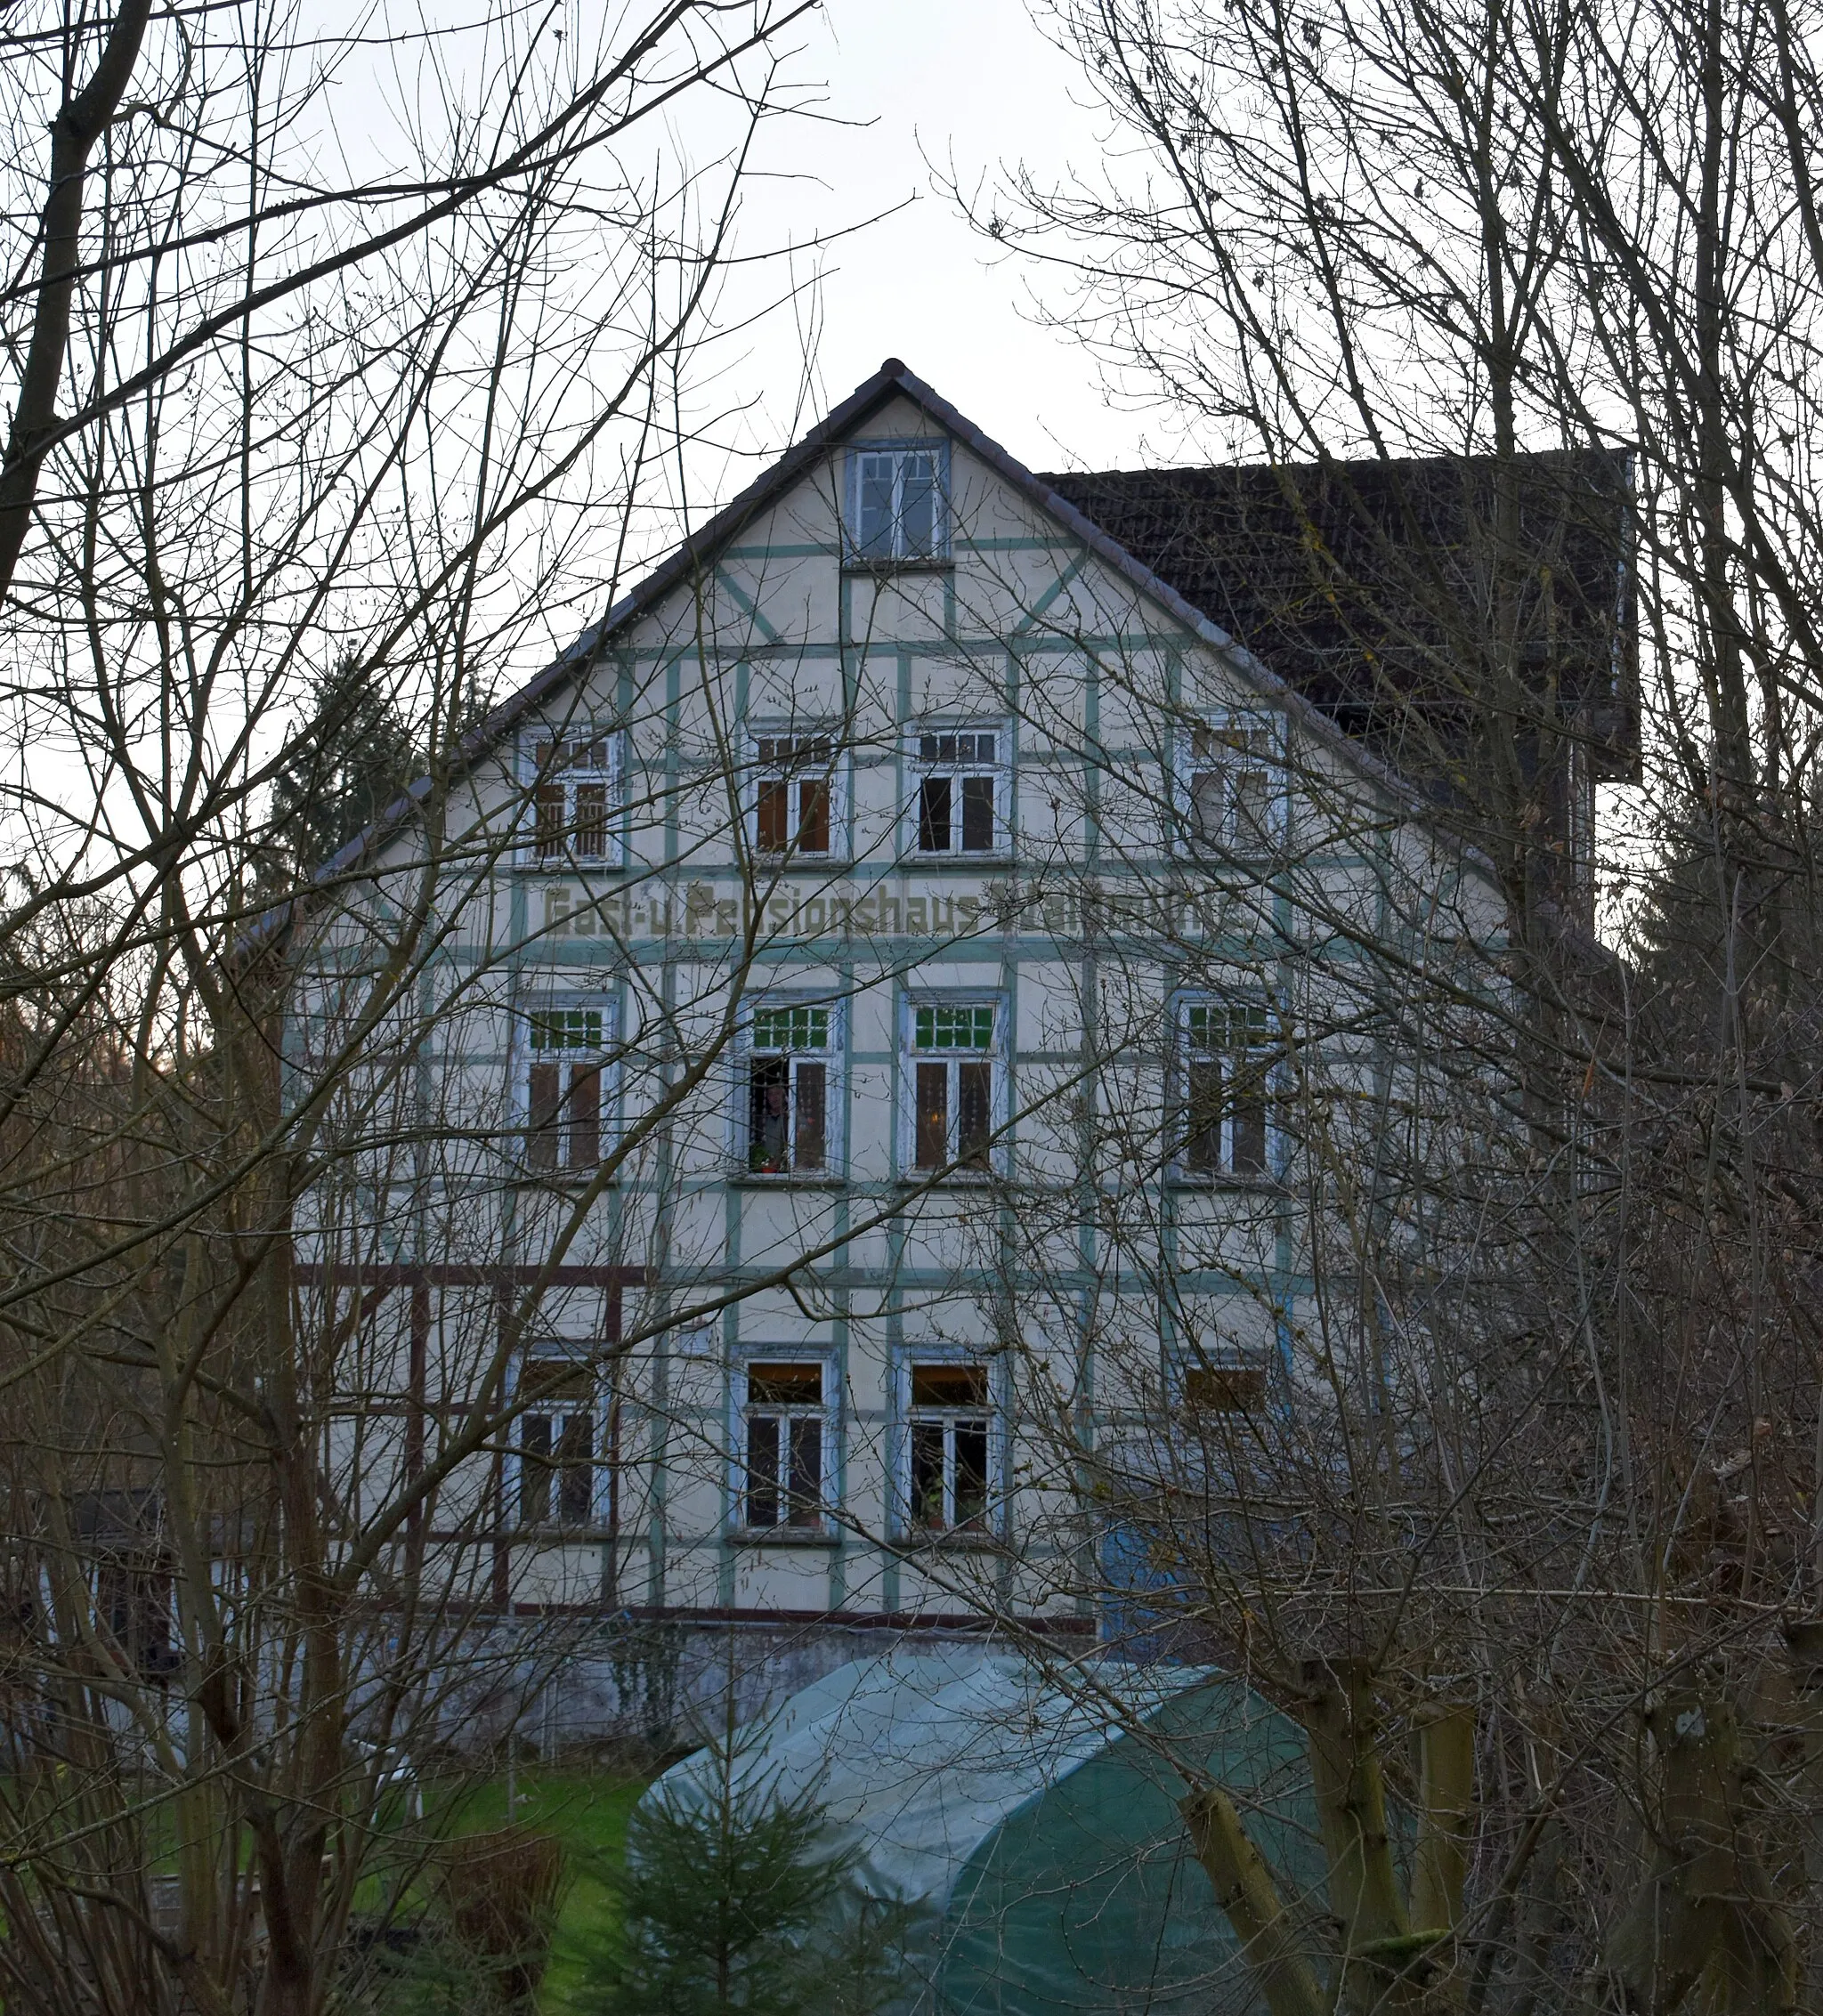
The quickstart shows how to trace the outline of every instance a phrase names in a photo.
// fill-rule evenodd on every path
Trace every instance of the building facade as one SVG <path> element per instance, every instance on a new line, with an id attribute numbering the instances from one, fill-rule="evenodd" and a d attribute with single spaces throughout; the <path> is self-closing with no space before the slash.
<path id="1" fill-rule="evenodd" d="M 433 1475 L 410 1538 L 481 1610 L 844 1641 L 843 1634 L 1010 1621 L 1069 1635 L 1107 1631 L 1106 1551 L 1075 1457 L 1178 1419 L 1297 1406 L 1360 1308 L 1358 1241 L 1337 1182 L 1376 1162 L 1375 1236 L 1403 1240 L 1401 1212 L 1487 1124 L 1467 1075 L 1435 1062 L 1447 1016 L 1494 1004 L 1509 900 L 1495 864 L 1438 816 L 1439 795 L 1247 648 L 893 360 L 485 725 L 448 789 L 425 789 L 328 867 L 308 927 L 295 931 L 287 1053 L 299 1097 L 322 1087 L 327 1173 L 298 1219 L 298 1277 L 342 1350 L 348 1490 Z M 463 1424 L 506 1395 L 511 1423 L 466 1448 Z"/>

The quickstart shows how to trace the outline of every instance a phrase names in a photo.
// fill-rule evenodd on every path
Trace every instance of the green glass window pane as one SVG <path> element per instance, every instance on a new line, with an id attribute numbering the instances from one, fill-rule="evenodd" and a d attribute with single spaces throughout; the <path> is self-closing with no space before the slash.
<path id="1" fill-rule="evenodd" d="M 574 1009 L 540 1011 L 531 1016 L 531 1048 L 535 1051 L 599 1051 L 603 1047 L 603 1012 L 597 1008 L 578 1008 Z"/>
<path id="2" fill-rule="evenodd" d="M 920 1008 L 915 1011 L 915 1044 L 920 1050 L 963 1050 L 984 1051 L 993 1048 L 995 1010 L 992 1005 Z"/>
<path id="3" fill-rule="evenodd" d="M 753 1022 L 752 1047 L 761 1050 L 825 1050 L 829 1046 L 830 1010 L 826 1008 L 794 1007 L 755 1009 Z"/>
<path id="4" fill-rule="evenodd" d="M 1203 1052 L 1256 1050 L 1271 1047 L 1276 1040 L 1276 1030 L 1268 1008 L 1262 1004 L 1187 1004 L 1185 1012 L 1185 1033 L 1189 1048 Z"/>

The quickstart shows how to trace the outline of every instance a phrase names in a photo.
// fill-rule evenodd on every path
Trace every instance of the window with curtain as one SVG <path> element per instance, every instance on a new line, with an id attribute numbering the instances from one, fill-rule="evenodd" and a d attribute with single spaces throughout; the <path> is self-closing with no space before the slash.
<path id="1" fill-rule="evenodd" d="M 949 548 L 947 443 L 931 442 L 859 446 L 851 451 L 849 546 L 853 559 L 877 563 L 929 562 L 945 557 Z"/>
<path id="2" fill-rule="evenodd" d="M 1273 725 L 1229 717 L 1195 722 L 1178 737 L 1176 796 L 1181 841 L 1193 852 L 1202 849 L 1246 851 L 1269 845 L 1275 835 L 1282 781 L 1276 758 L 1276 734 Z"/>
<path id="3" fill-rule="evenodd" d="M 772 855 L 823 857 L 832 853 L 834 836 L 833 777 L 834 745 L 829 735 L 770 734 L 755 737 L 752 844 L 758 853 Z"/>
<path id="4" fill-rule="evenodd" d="M 998 1038 L 999 1006 L 993 1002 L 915 1003 L 911 1011 L 909 1067 L 913 1097 L 912 1165 L 916 1171 L 933 1171 L 953 1166 L 958 1174 L 980 1176 L 989 1173 L 1000 1103 L 1001 1063 Z"/>
<path id="5" fill-rule="evenodd" d="M 546 1003 L 533 1008 L 526 1015 L 523 1042 L 527 1168 L 538 1173 L 587 1175 L 602 1161 L 608 1121 L 609 1056 L 612 1040 L 612 1008 L 606 1000 Z"/>
<path id="6" fill-rule="evenodd" d="M 746 1167 L 749 1174 L 783 1178 L 825 1175 L 830 1166 L 830 1133 L 838 1019 L 830 1007 L 794 1004 L 756 1007 L 750 1023 L 746 1114 Z"/>
<path id="7" fill-rule="evenodd" d="M 604 865 L 618 861 L 620 847 L 618 827 L 621 745 L 619 734 L 594 734 L 577 738 L 538 738 L 531 743 L 531 830 L 529 852 L 533 863 L 541 867 Z"/>

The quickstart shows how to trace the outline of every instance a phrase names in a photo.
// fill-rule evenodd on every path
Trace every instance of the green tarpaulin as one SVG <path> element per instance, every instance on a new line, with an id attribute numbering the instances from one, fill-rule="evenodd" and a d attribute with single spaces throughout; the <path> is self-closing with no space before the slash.
<path id="1" fill-rule="evenodd" d="M 1040 2016 L 1251 2012 L 1262 2007 L 1201 1868 L 1191 1856 L 1178 1807 L 1187 1768 L 1199 1768 L 1229 1788 L 1288 1901 L 1318 1896 L 1321 1876 L 1301 1737 L 1294 1726 L 1235 1678 L 1210 1668 L 1099 1662 L 1071 1669 L 1067 1688 L 1025 1660 L 963 1650 L 906 1651 L 847 1665 L 800 1692 L 746 1736 L 735 1770 L 735 1787 L 774 1787 L 785 1797 L 809 1792 L 826 1805 L 833 1833 L 855 1856 L 851 1903 L 887 1899 L 912 1914 L 906 2010 L 922 2016 Z M 709 1796 L 715 1773 L 701 1752 L 660 1782 L 690 1804 Z"/>

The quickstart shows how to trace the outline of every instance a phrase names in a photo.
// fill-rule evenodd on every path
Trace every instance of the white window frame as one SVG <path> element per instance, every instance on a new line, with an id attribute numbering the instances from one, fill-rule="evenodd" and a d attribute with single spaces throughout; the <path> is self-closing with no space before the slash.
<path id="1" fill-rule="evenodd" d="M 731 1463 L 729 1472 L 729 1526 L 732 1535 L 744 1539 L 814 1540 L 829 1536 L 836 1507 L 837 1439 L 839 1421 L 838 1373 L 834 1358 L 824 1350 L 798 1344 L 756 1345 L 745 1347 L 731 1369 L 729 1400 Z M 789 1463 L 793 1445 L 789 1426 L 782 1427 L 774 1445 L 779 1461 L 774 1482 L 781 1516 L 769 1525 L 749 1523 L 750 1427 L 758 1418 L 786 1423 L 814 1420 L 819 1429 L 818 1486 L 814 1518 L 790 1517 L 791 1480 Z M 814 1407 L 799 1401 L 753 1399 L 750 1390 L 755 1366 L 814 1366 L 820 1373 L 820 1400 Z"/>
<path id="2" fill-rule="evenodd" d="M 903 853 L 920 861 L 965 863 L 1005 861 L 1012 853 L 1013 739 L 1009 724 L 1003 719 L 915 723 L 906 730 L 903 762 L 908 785 Z M 986 849 L 964 847 L 966 783 L 984 778 L 991 781 L 994 842 Z M 948 833 L 955 844 L 941 848 L 924 846 L 923 787 L 927 780 L 946 777 L 952 784 Z M 953 747 L 960 738 L 974 739 L 993 736 L 995 754 L 991 761 L 953 754 Z M 946 758 L 941 751 L 945 741 L 952 745 L 952 753 Z M 927 743 L 936 744 L 934 753 L 926 754 Z"/>
<path id="3" fill-rule="evenodd" d="M 738 1176 L 765 1185 L 824 1184 L 840 1181 L 843 1164 L 843 1118 L 846 1109 L 846 1005 L 825 995 L 766 994 L 756 999 L 743 1016 L 738 1052 L 739 1068 L 733 1116 L 731 1153 Z M 776 1170 L 754 1167 L 752 1129 L 755 1063 L 766 1057 L 783 1057 L 789 1072 L 787 1134 L 791 1166 Z M 798 1117 L 798 1064 L 817 1061 L 824 1066 L 823 1159 L 821 1168 L 798 1169 L 796 1159 Z M 775 1040 L 759 1040 L 775 1034 L 762 1023 L 761 1017 L 822 1018 L 823 1047 L 779 1048 Z"/>
<path id="4" fill-rule="evenodd" d="M 516 861 L 519 867 L 550 873 L 616 870 L 624 866 L 626 855 L 624 831 L 626 753 L 625 731 L 606 725 L 577 723 L 523 728 L 518 738 L 517 773 L 523 801 Z M 576 852 L 579 792 L 601 791 L 600 854 Z M 539 830 L 547 792 L 561 791 L 563 830 L 571 838 L 549 851 Z M 540 776 L 539 750 L 557 749 L 582 752 L 581 759 L 548 764 Z"/>
<path id="5" fill-rule="evenodd" d="M 1272 853 L 1284 844 L 1289 816 L 1284 718 L 1273 713 L 1216 709 L 1179 721 L 1171 743 L 1171 797 L 1174 851 L 1194 856 L 1217 851 L 1244 856 Z M 1221 805 L 1212 832 L 1203 829 L 1198 780 L 1204 776 L 1221 778 Z M 1237 769 L 1244 776 L 1262 778 L 1263 802 L 1258 816 L 1244 810 L 1232 781 Z"/>
<path id="6" fill-rule="evenodd" d="M 892 1494 L 895 1528 L 902 1541 L 922 1544 L 992 1541 L 1002 1535 L 1006 1518 L 1007 1434 L 1006 1409 L 996 1363 L 984 1351 L 970 1351 L 952 1346 L 907 1344 L 895 1354 Z M 963 1527 L 923 1526 L 916 1521 L 912 1485 L 916 1426 L 944 1424 L 944 1512 L 952 1515 L 955 1465 L 954 1427 L 962 1420 L 979 1416 L 985 1426 L 985 1504 L 978 1524 Z M 984 1374 L 986 1397 L 984 1405 L 933 1406 L 914 1403 L 914 1373 L 922 1368 L 980 1371 Z"/>
<path id="7" fill-rule="evenodd" d="M 961 1080 L 953 1066 L 964 1060 L 986 1062 L 990 1067 L 990 1141 L 985 1169 L 949 1168 L 944 1181 L 960 1183 L 990 1181 L 1005 1171 L 1009 1149 L 1004 1135 L 1009 1113 L 1010 1047 L 1007 1039 L 1010 1008 L 1006 995 L 996 991 L 909 992 L 902 1000 L 900 1032 L 901 1091 L 900 1169 L 905 1181 L 928 1181 L 935 1171 L 918 1164 L 920 1113 L 919 1065 L 945 1062 L 952 1066 L 947 1095 L 948 1162 L 953 1162 L 960 1144 Z M 922 1050 L 919 1044 L 920 1012 L 934 1011 L 940 1019 L 946 1011 L 992 1010 L 993 1018 L 987 1047 L 941 1044 Z M 934 1033 L 942 1036 L 941 1018 Z"/>
<path id="8" fill-rule="evenodd" d="M 844 548 L 846 563 L 855 568 L 912 568 L 944 565 L 950 558 L 952 504 L 950 442 L 944 437 L 913 436 L 853 442 L 847 451 L 845 489 Z M 929 551 L 908 551 L 904 544 L 903 491 L 906 459 L 915 456 L 929 456 L 935 462 L 935 501 L 932 543 Z M 868 550 L 861 534 L 863 486 L 877 477 L 879 458 L 889 458 L 892 463 L 890 509 L 893 513 L 889 548 Z"/>
<path id="9" fill-rule="evenodd" d="M 611 1153 L 618 1135 L 620 1078 L 620 1002 L 614 993 L 556 991 L 523 997 L 514 1007 L 511 1055 L 514 1160 L 525 1175 L 547 1181 L 586 1182 Z M 596 1121 L 599 1151 L 594 1162 L 572 1162 L 569 1133 L 572 1122 L 560 1120 L 554 1167 L 533 1160 L 533 1069 L 546 1057 L 576 1060 L 593 1057 L 598 1073 Z M 599 1014 L 599 1041 L 593 1046 L 552 1045 L 539 1040 L 540 1021 Z M 558 1099 L 566 1101 L 571 1089 L 567 1075 L 559 1086 Z"/>
<path id="10" fill-rule="evenodd" d="M 509 1515 L 503 1523 L 516 1534 L 555 1538 L 601 1534 L 614 1525 L 616 1480 L 612 1427 L 612 1397 L 609 1378 L 584 1354 L 588 1348 L 546 1343 L 524 1351 L 514 1366 L 514 1397 L 529 1384 L 567 1364 L 578 1380 L 587 1384 L 587 1415 L 589 1424 L 588 1513 L 583 1521 L 566 1520 L 562 1515 L 563 1470 L 558 1422 L 575 1420 L 574 1402 L 557 1395 L 515 1415 L 502 1478 Z M 550 1423 L 548 1486 L 555 1502 L 551 1512 L 542 1520 L 528 1521 L 523 1511 L 527 1471 L 525 1426 L 532 1420 Z"/>
<path id="11" fill-rule="evenodd" d="M 791 865 L 800 862 L 819 866 L 847 858 L 848 851 L 847 766 L 842 734 L 838 727 L 814 723 L 750 724 L 748 733 L 749 783 L 745 797 L 748 845 L 762 864 Z M 801 797 L 789 787 L 821 778 L 827 795 L 828 848 L 808 852 L 799 846 Z M 777 781 L 782 770 L 788 784 L 788 823 L 791 828 L 784 849 L 762 846 L 762 798 L 768 786 Z M 827 765 L 819 772 L 814 757 L 808 768 L 786 767 L 804 763 L 802 754 L 782 760 L 775 757 L 776 745 L 782 741 L 823 746 L 827 752 Z"/>
<path id="12" fill-rule="evenodd" d="M 1175 1181 L 1190 1184 L 1265 1182 L 1280 1173 L 1282 1141 L 1276 1115 L 1282 1084 L 1283 1030 L 1275 1004 L 1263 995 L 1228 995 L 1193 990 L 1172 996 L 1169 1122 L 1171 1133 L 1170 1170 Z M 1236 1154 L 1244 1146 L 1239 1110 L 1229 1096 L 1235 1075 L 1232 1060 L 1236 1055 L 1262 1057 L 1259 1167 L 1236 1168 Z M 1193 1164 L 1193 1124 L 1200 1102 L 1195 1095 L 1194 1066 L 1210 1061 L 1219 1064 L 1221 1086 L 1216 1163 L 1206 1167 Z M 1236 1031 L 1244 1031 L 1248 1040 L 1236 1043 Z M 1221 1024 L 1219 1034 L 1211 1033 L 1216 1019 Z M 1198 1029 L 1197 1017 L 1208 1018 Z"/>

